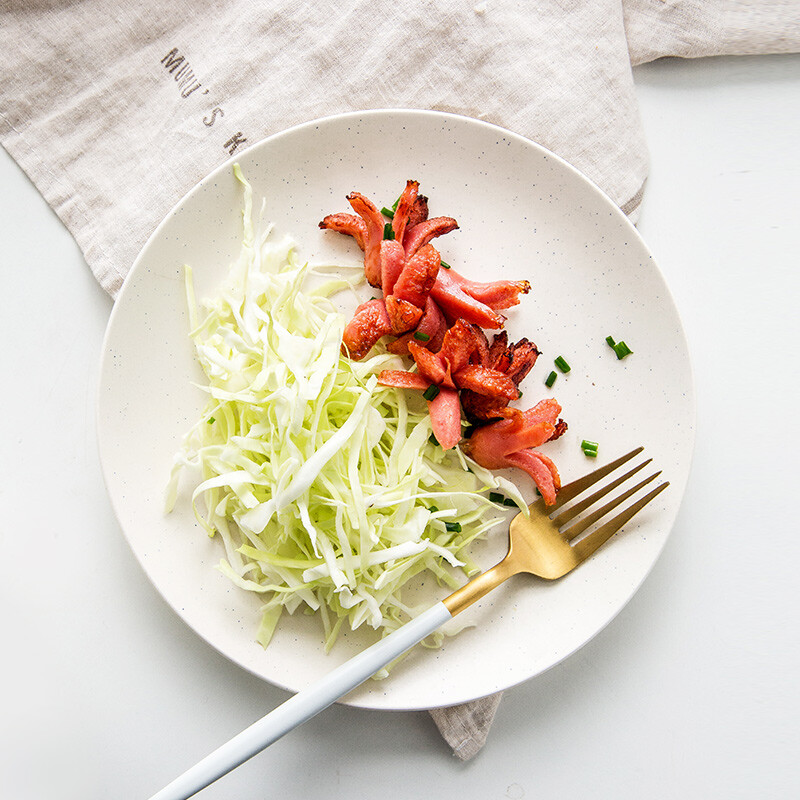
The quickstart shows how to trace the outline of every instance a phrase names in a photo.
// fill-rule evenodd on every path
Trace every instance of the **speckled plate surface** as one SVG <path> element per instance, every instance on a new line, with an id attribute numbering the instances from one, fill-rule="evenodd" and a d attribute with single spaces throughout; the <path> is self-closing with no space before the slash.
<path id="1" fill-rule="evenodd" d="M 409 177 L 419 180 L 433 215 L 455 216 L 461 229 L 437 240 L 443 259 L 478 281 L 501 276 L 530 279 L 534 289 L 508 316 L 511 339 L 532 338 L 543 354 L 522 386 L 527 406 L 544 396 L 557 396 L 570 429 L 561 439 L 546 446 L 566 481 L 642 443 L 673 484 L 624 533 L 579 569 L 555 585 L 519 577 L 464 614 L 473 625 L 435 651 L 418 648 L 385 681 L 370 681 L 344 700 L 352 705 L 387 709 L 420 709 L 456 704 L 506 689 L 551 667 L 585 644 L 625 606 L 656 561 L 676 517 L 688 474 L 694 438 L 694 393 L 688 350 L 679 317 L 663 277 L 634 227 L 603 193 L 566 162 L 524 138 L 479 121 L 434 112 L 374 111 L 322 119 L 278 134 L 236 155 L 258 198 L 266 197 L 266 216 L 298 241 L 301 258 L 346 264 L 360 264 L 360 253 L 351 239 L 318 229 L 318 221 L 329 212 L 349 210 L 344 195 L 356 189 L 383 205 L 392 203 Z M 361 632 L 343 637 L 330 655 L 324 655 L 319 622 L 310 616 L 285 618 L 267 651 L 255 643 L 259 600 L 231 586 L 214 567 L 222 554 L 219 543 L 204 536 L 185 501 L 169 517 L 163 513 L 164 489 L 174 452 L 205 401 L 191 383 L 199 377 L 188 338 L 182 264 L 192 264 L 200 297 L 212 292 L 239 250 L 242 199 L 229 161 L 197 185 L 162 222 L 137 259 L 112 313 L 104 348 L 99 395 L 99 444 L 108 491 L 123 530 L 144 570 L 171 607 L 205 640 L 245 669 L 281 687 L 297 690 L 350 656 L 370 640 Z M 502 554 L 506 541 L 500 535 L 480 546 L 476 556 L 487 568 Z M 547 391 L 543 381 L 561 354 L 573 368 Z M 635 353 L 619 362 L 604 340 L 607 335 L 626 341 Z M 586 460 L 578 445 L 584 437 L 601 443 L 597 462 Z M 531 493 L 529 478 L 516 474 L 525 491 Z M 431 602 L 447 593 L 430 586 Z"/>

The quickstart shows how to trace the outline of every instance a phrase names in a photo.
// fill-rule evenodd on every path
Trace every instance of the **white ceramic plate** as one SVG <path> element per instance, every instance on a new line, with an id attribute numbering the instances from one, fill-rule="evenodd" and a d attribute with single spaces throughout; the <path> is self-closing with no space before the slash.
<path id="1" fill-rule="evenodd" d="M 388 709 L 421 709 L 460 703 L 510 687 L 553 666 L 587 642 L 624 607 L 655 563 L 676 516 L 688 473 L 694 438 L 694 397 L 689 356 L 679 317 L 663 278 L 634 227 L 597 187 L 558 157 L 526 139 L 483 122 L 434 112 L 374 111 L 321 119 L 270 137 L 236 157 L 279 231 L 294 235 L 302 258 L 357 265 L 362 256 L 350 238 L 319 230 L 318 223 L 327 213 L 349 210 L 344 195 L 356 189 L 382 204 L 391 204 L 409 177 L 419 180 L 434 215 L 455 216 L 461 229 L 437 240 L 443 259 L 467 275 L 483 281 L 496 276 L 530 279 L 534 290 L 508 315 L 511 339 L 527 336 L 544 352 L 522 386 L 527 405 L 544 396 L 557 396 L 570 427 L 566 435 L 546 447 L 566 481 L 642 443 L 673 484 L 625 532 L 581 568 L 554 585 L 520 576 L 464 614 L 476 626 L 447 641 L 442 650 L 417 649 L 384 681 L 370 681 L 344 700 L 352 705 Z M 204 639 L 240 666 L 279 686 L 296 691 L 366 645 L 362 634 L 344 636 L 330 655 L 323 654 L 319 621 L 307 616 L 286 617 L 266 651 L 254 641 L 260 600 L 232 586 L 216 569 L 221 547 L 198 527 L 185 501 L 169 517 L 163 514 L 163 493 L 173 455 L 205 401 L 191 383 L 199 378 L 188 339 L 182 265 L 192 264 L 200 297 L 211 293 L 239 251 L 242 198 L 229 161 L 197 185 L 162 222 L 137 259 L 113 310 L 104 349 L 99 396 L 99 444 L 109 494 L 127 539 L 150 579 L 175 611 Z M 543 382 L 559 354 L 573 367 L 549 392 Z M 482 546 L 477 556 L 488 567 L 502 554 L 506 541 L 500 536 Z M 607 334 L 626 341 L 635 354 L 619 362 L 604 340 Z M 584 458 L 578 443 L 585 438 L 601 443 L 597 462 Z M 532 493 L 529 478 L 516 473 L 526 492 Z M 446 594 L 431 586 L 431 603 Z"/>

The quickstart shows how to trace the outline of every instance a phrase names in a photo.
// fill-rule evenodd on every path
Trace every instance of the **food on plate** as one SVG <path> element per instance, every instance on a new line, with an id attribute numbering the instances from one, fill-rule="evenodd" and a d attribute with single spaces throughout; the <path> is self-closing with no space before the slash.
<path id="1" fill-rule="evenodd" d="M 446 449 L 431 440 L 432 420 L 423 394 L 402 392 L 380 380 L 385 371 L 419 379 L 404 369 L 406 357 L 382 348 L 352 358 L 341 351 L 342 339 L 348 324 L 334 301 L 335 294 L 357 283 L 327 269 L 299 263 L 292 242 L 253 222 L 252 189 L 236 166 L 235 173 L 244 191 L 243 241 L 240 255 L 214 297 L 196 303 L 191 268 L 186 271 L 192 342 L 205 379 L 206 406 L 178 453 L 169 486 L 168 508 L 174 506 L 186 478 L 192 479 L 191 503 L 201 527 L 222 541 L 225 553 L 218 568 L 239 587 L 264 599 L 257 639 L 266 647 L 283 612 L 312 611 L 319 614 L 329 648 L 344 624 L 354 630 L 363 624 L 388 633 L 418 612 L 407 590 L 421 578 L 455 588 L 478 570 L 468 554 L 468 545 L 508 519 L 507 502 L 524 509 L 526 503 L 516 486 L 458 448 Z M 408 222 L 424 215 L 419 198 L 408 196 Z M 437 397 L 428 402 L 446 404 L 456 391 L 444 381 Z M 374 304 L 360 317 L 381 324 L 383 304 Z M 348 220 L 339 223 L 370 241 L 368 231 Z M 471 392 L 482 388 L 482 372 L 468 380 Z M 442 347 L 449 347 L 460 328 L 446 332 Z M 460 408 L 453 406 L 453 426 L 461 430 Z M 501 378 L 513 384 L 514 375 L 506 369 Z M 454 374 L 467 375 L 468 364 Z"/>
<path id="2" fill-rule="evenodd" d="M 509 344 L 503 311 L 513 307 L 532 289 L 528 280 L 480 282 L 469 279 L 444 263 L 431 241 L 459 228 L 453 217 L 428 217 L 428 199 L 419 194 L 419 182 L 410 179 L 392 209 L 379 210 L 371 200 L 359 192 L 351 192 L 346 196 L 355 214 L 339 212 L 328 215 L 319 224 L 320 228 L 352 236 L 364 253 L 365 279 L 383 294 L 361 304 L 344 328 L 342 348 L 354 362 L 366 357 L 380 341 L 390 336 L 387 351 L 410 357 L 411 362 L 406 369 L 384 369 L 378 377 L 383 385 L 421 391 L 428 405 L 433 433 L 439 445 L 446 450 L 459 446 L 477 462 L 488 469 L 519 468 L 530 475 L 548 506 L 554 503 L 562 481 L 553 460 L 534 449 L 563 435 L 567 425 L 559 416 L 561 408 L 554 399 L 544 400 L 525 412 L 511 404 L 522 396 L 518 386 L 534 365 L 540 352 L 528 338 Z M 463 439 L 462 416 L 475 426 L 470 438 Z M 485 329 L 498 330 L 490 344 Z M 569 370 L 561 356 L 562 370 Z"/>

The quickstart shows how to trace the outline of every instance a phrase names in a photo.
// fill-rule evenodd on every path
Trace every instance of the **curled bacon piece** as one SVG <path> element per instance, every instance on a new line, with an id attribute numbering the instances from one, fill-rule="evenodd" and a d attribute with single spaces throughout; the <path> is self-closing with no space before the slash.
<path id="1" fill-rule="evenodd" d="M 346 326 L 343 333 L 342 349 L 352 360 L 360 360 L 368 353 L 381 337 L 392 332 L 392 328 L 384 301 L 380 299 L 373 299 L 358 306 L 353 317 Z"/>
<path id="2" fill-rule="evenodd" d="M 384 301 L 387 314 L 390 322 L 391 332 L 396 335 L 400 335 L 416 327 L 421 319 L 423 312 L 419 307 L 414 304 L 395 295 L 389 295 Z"/>
<path id="3" fill-rule="evenodd" d="M 352 192 L 346 196 L 353 209 L 363 221 L 365 232 L 363 249 L 365 254 L 365 273 L 368 281 L 372 286 L 381 287 L 381 260 L 380 255 L 384 232 L 384 219 L 377 207 L 365 196 L 357 192 Z"/>
<path id="4" fill-rule="evenodd" d="M 491 345 L 487 344 L 485 353 L 479 363 L 489 367 L 505 375 L 517 387 L 534 365 L 540 353 L 534 344 L 525 338 L 509 346 L 507 331 L 502 331 L 495 335 Z M 517 411 L 509 407 L 502 397 L 495 397 L 467 389 L 462 392 L 461 399 L 466 416 L 472 421 L 483 421 L 511 416 Z M 516 399 L 519 393 L 517 388 L 517 394 L 511 399 Z"/>
<path id="5" fill-rule="evenodd" d="M 428 219 L 429 212 L 428 203 L 428 197 L 417 193 L 413 206 L 410 210 L 407 225 L 409 229 Z"/>
<path id="6" fill-rule="evenodd" d="M 431 291 L 431 295 L 446 315 L 452 319 L 462 319 L 488 329 L 498 329 L 503 328 L 506 318 L 486 304 L 470 296 L 451 275 L 452 270 L 440 270 L 435 283 Z"/>
<path id="7" fill-rule="evenodd" d="M 529 281 L 513 281 L 501 280 L 490 282 L 480 282 L 469 280 L 454 270 L 449 270 L 449 276 L 453 282 L 458 285 L 463 292 L 477 301 L 483 303 L 496 311 L 509 308 L 519 303 L 519 295 L 529 293 L 531 288 Z"/>
<path id="8" fill-rule="evenodd" d="M 409 258 L 419 249 L 430 242 L 434 238 L 446 234 L 458 228 L 458 224 L 455 219 L 448 217 L 433 217 L 421 222 L 408 229 L 403 239 L 403 245 Z"/>
<path id="9" fill-rule="evenodd" d="M 531 449 L 540 446 L 554 436 L 562 407 L 553 399 L 545 399 L 527 411 L 517 413 L 508 418 L 477 428 L 461 447 L 465 453 L 479 464 L 489 469 L 499 469 L 507 467 L 517 467 L 527 472 L 534 480 L 547 505 L 552 505 L 555 501 L 556 493 L 561 484 L 559 474 L 551 459 Z"/>
<path id="10" fill-rule="evenodd" d="M 384 293 L 391 293 L 424 309 L 428 297 L 433 286 L 436 281 L 442 259 L 437 251 L 432 245 L 428 244 L 421 248 L 412 256 L 408 258 L 393 287 L 389 290 L 384 287 Z"/>
<path id="11" fill-rule="evenodd" d="M 519 304 L 519 295 L 528 293 L 531 287 L 529 281 L 497 281 L 485 283 L 468 280 L 453 269 L 440 272 L 431 294 L 448 316 L 454 319 L 462 318 L 488 329 L 502 329 L 506 318 L 497 312 Z"/>
<path id="12" fill-rule="evenodd" d="M 396 283 L 402 273 L 406 263 L 405 253 L 400 243 L 394 240 L 383 240 L 380 245 L 380 270 L 381 276 L 380 285 L 385 296 L 391 294 Z"/>
<path id="13" fill-rule="evenodd" d="M 361 250 L 365 250 L 367 235 L 367 227 L 363 220 L 358 216 L 352 214 L 342 213 L 335 213 L 326 216 L 319 224 L 319 229 L 324 229 L 333 230 L 354 237 Z"/>
<path id="14" fill-rule="evenodd" d="M 445 449 L 450 449 L 456 446 L 461 438 L 461 408 L 457 389 L 446 386 L 441 386 L 433 399 L 427 400 L 433 433 L 439 445 Z M 430 388 L 431 383 L 422 375 L 401 370 L 383 370 L 379 376 L 379 382 L 384 385 L 407 389 L 415 389 L 424 391 Z"/>
<path id="15" fill-rule="evenodd" d="M 433 400 L 427 400 L 433 433 L 440 446 L 446 450 L 455 447 L 461 439 L 461 409 L 457 390 L 443 386 Z"/>
<path id="16" fill-rule="evenodd" d="M 397 206 L 392 221 L 392 228 L 395 240 L 402 244 L 405 231 L 410 219 L 411 213 L 415 205 L 418 196 L 419 182 L 409 179 L 403 192 L 398 200 Z"/>
<path id="17" fill-rule="evenodd" d="M 486 397 L 503 400 L 507 403 L 517 399 L 519 395 L 519 391 L 514 381 L 509 377 L 498 371 L 482 365 L 468 365 L 458 372 L 456 377 L 458 384 L 461 389 L 470 391 Z"/>
<path id="18" fill-rule="evenodd" d="M 383 370 L 379 376 L 379 382 L 384 385 L 407 389 L 416 389 L 424 391 L 428 389 L 431 384 L 421 375 L 404 370 Z"/>
<path id="19" fill-rule="evenodd" d="M 428 296 L 422 316 L 416 330 L 405 334 L 389 344 L 387 348 L 390 352 L 400 355 L 409 355 L 408 344 L 413 339 L 434 352 L 440 350 L 447 327 L 447 323 L 444 316 L 438 306 L 432 298 Z"/>

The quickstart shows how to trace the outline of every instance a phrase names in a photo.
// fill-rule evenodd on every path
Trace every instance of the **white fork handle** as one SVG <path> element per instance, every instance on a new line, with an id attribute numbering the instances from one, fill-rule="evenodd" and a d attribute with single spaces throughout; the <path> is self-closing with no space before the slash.
<path id="1" fill-rule="evenodd" d="M 373 675 L 381 668 L 409 649 L 450 619 L 451 615 L 444 603 L 439 602 L 406 624 L 341 665 L 316 683 L 298 693 L 214 751 L 154 795 L 149 800 L 185 800 L 243 763 L 307 720 L 323 710 Z"/>

